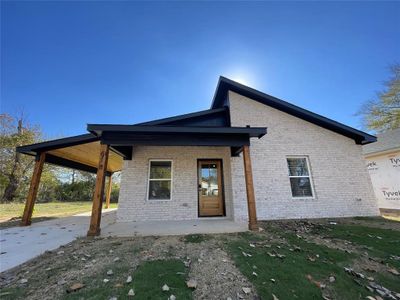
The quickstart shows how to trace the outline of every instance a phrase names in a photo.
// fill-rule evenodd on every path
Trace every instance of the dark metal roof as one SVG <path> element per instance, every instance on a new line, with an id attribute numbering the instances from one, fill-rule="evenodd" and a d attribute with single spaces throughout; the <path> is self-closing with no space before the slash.
<path id="1" fill-rule="evenodd" d="M 188 134 L 244 134 L 250 137 L 256 137 L 260 138 L 266 134 L 266 127 L 197 127 L 175 126 L 151 126 L 129 125 L 100 124 L 88 124 L 86 129 L 90 132 L 99 136 L 101 136 L 103 132 L 123 132 L 140 133 L 173 134 L 183 133 Z"/>
<path id="2" fill-rule="evenodd" d="M 33 144 L 22 146 L 16 148 L 17 152 L 26 154 L 31 155 L 35 155 L 38 153 L 55 149 L 87 143 L 96 141 L 100 138 L 90 133 L 87 134 L 84 134 L 70 137 L 52 140 Z"/>
<path id="3" fill-rule="evenodd" d="M 250 138 L 255 137 L 260 138 L 266 134 L 266 127 L 206 127 L 174 126 L 119 125 L 103 124 L 88 124 L 87 130 L 99 136 L 102 143 L 111 145 L 117 147 L 141 145 L 154 146 L 224 146 L 231 147 L 232 155 L 237 155 L 241 150 L 243 146 L 250 144 Z"/>
<path id="4" fill-rule="evenodd" d="M 170 126 L 168 125 L 177 126 L 203 126 L 207 127 L 224 126 L 229 126 L 229 110 L 226 108 L 219 108 L 215 109 L 210 109 L 191 113 L 160 119 L 155 120 L 147 122 L 139 123 L 133 125 L 141 126 L 145 125 L 148 126 L 161 125 Z"/>
<path id="5" fill-rule="evenodd" d="M 211 107 L 211 109 L 217 109 L 230 104 L 227 101 L 227 95 L 229 90 L 249 98 L 256 101 L 297 117 L 319 126 L 355 140 L 356 144 L 368 144 L 376 141 L 376 137 L 333 120 L 307 110 L 280 99 L 269 95 L 229 79 L 221 76 L 216 89 Z"/>

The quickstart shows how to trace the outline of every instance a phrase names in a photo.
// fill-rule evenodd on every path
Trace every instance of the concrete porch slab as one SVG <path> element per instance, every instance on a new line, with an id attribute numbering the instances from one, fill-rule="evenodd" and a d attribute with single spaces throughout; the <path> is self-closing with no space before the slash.
<path id="1" fill-rule="evenodd" d="M 176 235 L 199 234 L 208 234 L 227 233 L 244 232 L 248 230 L 248 226 L 247 223 L 240 223 L 225 219 L 200 219 L 196 220 L 172 221 L 151 221 L 129 222 L 117 222 L 102 228 L 101 232 L 101 236 L 115 236 L 119 237 L 142 236 L 157 236 Z"/>

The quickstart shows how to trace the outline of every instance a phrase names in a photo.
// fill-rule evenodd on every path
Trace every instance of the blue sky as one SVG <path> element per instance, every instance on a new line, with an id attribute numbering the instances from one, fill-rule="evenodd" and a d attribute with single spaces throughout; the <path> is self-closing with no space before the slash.
<path id="1" fill-rule="evenodd" d="M 15 114 L 23 110 L 30 122 L 41 126 L 47 137 L 57 137 L 85 133 L 87 123 L 113 123 L 130 124 L 209 108 L 219 75 L 242 81 L 257 89 L 354 127 L 360 128 L 360 119 L 354 115 L 364 101 L 372 98 L 388 75 L 388 65 L 400 61 L 400 3 L 392 2 L 113 2 L 3 2 L 1 4 L 1 112 Z"/>

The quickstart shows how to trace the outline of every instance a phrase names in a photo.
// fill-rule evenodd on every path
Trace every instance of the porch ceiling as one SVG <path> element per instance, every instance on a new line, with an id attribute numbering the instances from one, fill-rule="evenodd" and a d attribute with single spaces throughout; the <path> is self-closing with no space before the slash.
<path id="1" fill-rule="evenodd" d="M 98 161 L 100 153 L 100 139 L 90 134 L 83 135 L 49 141 L 25 146 L 17 147 L 17 152 L 35 156 L 43 152 L 46 152 L 46 162 L 60 166 L 96 173 L 98 165 Z M 113 173 L 119 171 L 122 169 L 124 155 L 112 147 L 110 150 L 107 167 L 107 173 Z"/>
<path id="2" fill-rule="evenodd" d="M 98 164 L 98 160 L 100 153 L 100 144 L 99 140 L 94 142 L 67 147 L 51 150 L 47 152 L 48 154 L 65 159 L 79 163 L 95 168 L 97 168 Z M 108 172 L 116 172 L 121 170 L 123 161 L 122 157 L 117 154 L 111 150 L 109 154 L 107 169 Z"/>

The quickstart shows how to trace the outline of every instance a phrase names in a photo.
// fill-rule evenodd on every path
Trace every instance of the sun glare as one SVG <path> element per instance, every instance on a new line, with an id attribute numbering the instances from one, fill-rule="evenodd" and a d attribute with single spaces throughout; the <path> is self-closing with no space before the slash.
<path id="1" fill-rule="evenodd" d="M 250 85 L 250 83 L 246 78 L 242 77 L 234 77 L 231 79 L 241 84 L 249 86 L 247 85 Z"/>

